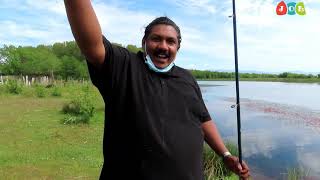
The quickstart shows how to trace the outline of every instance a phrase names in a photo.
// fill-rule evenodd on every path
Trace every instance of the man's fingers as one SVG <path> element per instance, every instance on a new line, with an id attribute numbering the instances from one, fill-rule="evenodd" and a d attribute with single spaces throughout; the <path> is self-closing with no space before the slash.
<path id="1" fill-rule="evenodd" d="M 245 174 L 249 172 L 249 170 L 247 169 L 242 169 L 244 170 L 240 171 L 241 174 Z"/>
<path id="2" fill-rule="evenodd" d="M 249 168 L 245 162 L 243 160 L 241 164 L 243 169 L 248 169 L 249 171 Z"/>
<path id="3" fill-rule="evenodd" d="M 246 163 L 244 162 L 240 163 L 242 164 L 242 170 L 241 174 L 245 174 L 249 172 L 250 170 Z"/>
<path id="4" fill-rule="evenodd" d="M 241 179 L 246 180 L 250 177 L 249 169 L 247 165 L 243 160 L 241 164 L 241 165 L 240 164 L 240 162 L 239 165 L 242 166 L 241 167 L 239 175 L 240 175 Z"/>
<path id="5" fill-rule="evenodd" d="M 248 170 L 244 170 L 247 172 L 240 172 L 242 173 L 238 175 L 242 178 L 240 179 L 248 179 L 250 176 L 250 174 Z"/>
<path id="6" fill-rule="evenodd" d="M 234 156 L 231 156 L 231 158 L 230 156 L 228 160 L 227 158 L 227 163 L 230 170 L 237 174 L 242 179 L 247 180 L 250 176 L 248 165 L 243 161 L 241 162 L 243 163 L 240 163 L 238 158 Z"/>
<path id="7" fill-rule="evenodd" d="M 238 163 L 237 167 L 237 171 L 240 172 L 242 172 L 243 169 L 240 163 Z"/>

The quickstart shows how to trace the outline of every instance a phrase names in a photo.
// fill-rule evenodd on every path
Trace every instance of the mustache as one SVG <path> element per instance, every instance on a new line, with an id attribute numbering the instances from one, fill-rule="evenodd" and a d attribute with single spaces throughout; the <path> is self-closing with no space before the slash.
<path id="1" fill-rule="evenodd" d="M 169 52 L 166 50 L 160 49 L 158 49 L 154 51 L 156 52 L 152 53 L 156 56 L 160 55 L 164 55 L 168 57 L 170 56 Z"/>

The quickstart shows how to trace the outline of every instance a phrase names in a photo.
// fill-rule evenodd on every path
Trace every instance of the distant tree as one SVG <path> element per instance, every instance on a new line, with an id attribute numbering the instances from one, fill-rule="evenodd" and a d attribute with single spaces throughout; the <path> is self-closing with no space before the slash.
<path id="1" fill-rule="evenodd" d="M 125 47 L 123 45 L 119 43 L 114 43 L 113 41 L 112 45 L 118 46 L 121 47 Z"/>
<path id="2" fill-rule="evenodd" d="M 288 72 L 284 72 L 284 73 L 279 74 L 278 77 L 281 78 L 287 78 L 289 73 Z"/>
<path id="3" fill-rule="evenodd" d="M 63 58 L 61 57 L 66 56 L 74 57 L 79 61 L 84 61 L 85 59 L 85 58 L 81 52 L 75 41 L 67 41 L 69 42 L 55 43 L 53 44 L 52 49 L 53 53 L 59 58 Z"/>
<path id="4" fill-rule="evenodd" d="M 4 45 L 4 47 L 0 49 L 0 56 L 2 67 L 2 73 L 5 74 L 16 75 L 21 74 L 22 68 L 21 62 L 20 59 L 20 55 L 18 50 L 19 49 L 11 45 L 10 46 Z"/>
<path id="5" fill-rule="evenodd" d="M 71 79 L 75 79 L 88 78 L 88 74 L 86 66 L 86 64 L 82 62 L 77 61 L 75 57 L 65 56 L 63 56 L 61 60 L 62 61 L 60 71 L 60 75 L 63 79 L 67 80 Z"/>
<path id="6" fill-rule="evenodd" d="M 307 78 L 313 78 L 314 77 L 313 74 L 309 74 L 308 73 Z"/>
<path id="7" fill-rule="evenodd" d="M 67 55 L 67 52 L 65 46 L 66 48 L 66 43 L 54 43 L 52 47 L 52 50 L 55 55 L 59 58 L 61 58 L 65 55 Z"/>
<path id="8" fill-rule="evenodd" d="M 127 48 L 130 52 L 137 53 L 138 51 L 142 51 L 142 48 L 138 48 L 137 46 L 133 45 L 127 45 L 126 50 Z"/>
<path id="9" fill-rule="evenodd" d="M 4 47 L 0 49 L 0 74 L 9 75 L 23 75 L 40 76 L 45 75 L 53 77 L 51 78 L 76 79 L 88 79 L 88 72 L 85 58 L 81 52 L 75 41 L 68 41 L 64 42 L 58 42 L 51 45 L 39 45 L 35 47 L 29 46 L 20 47 L 10 46 L 4 45 Z M 134 45 L 127 45 L 127 49 L 131 52 L 135 53 L 143 49 L 141 49 Z M 207 78 L 213 78 L 212 74 L 206 72 L 201 74 Z M 118 46 L 124 47 L 123 45 L 116 43 L 112 43 L 113 45 Z"/>
<path id="10" fill-rule="evenodd" d="M 317 77 L 320 78 L 320 74 L 318 74 Z"/>
<path id="11" fill-rule="evenodd" d="M 4 71 L 3 70 L 5 65 L 1 60 L 0 63 L 0 75 L 4 74 Z"/>
<path id="12" fill-rule="evenodd" d="M 20 50 L 20 58 L 22 66 L 22 74 L 25 75 L 38 75 L 36 76 L 45 75 L 50 76 L 53 78 L 55 73 L 58 71 L 59 66 L 60 62 L 58 58 L 52 52 L 48 47 L 44 46 L 39 46 L 35 48 L 33 47 L 22 47 L 18 50 Z"/>

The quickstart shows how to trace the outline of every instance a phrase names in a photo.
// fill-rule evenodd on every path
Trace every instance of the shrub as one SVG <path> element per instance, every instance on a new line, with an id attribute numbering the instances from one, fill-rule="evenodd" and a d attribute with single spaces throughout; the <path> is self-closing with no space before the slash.
<path id="1" fill-rule="evenodd" d="M 0 85 L 0 94 L 4 94 L 6 91 L 5 86 L 1 84 Z"/>
<path id="2" fill-rule="evenodd" d="M 45 87 L 40 85 L 36 85 L 35 88 L 35 92 L 37 97 L 42 98 L 46 96 L 46 92 Z"/>
<path id="3" fill-rule="evenodd" d="M 95 110 L 94 97 L 90 91 L 88 86 L 84 88 L 83 88 L 81 92 L 77 95 L 73 97 L 71 101 L 63 106 L 62 111 L 65 114 L 68 116 L 63 119 L 62 123 L 67 124 L 90 123 L 89 122 L 90 118 L 94 115 Z"/>
<path id="4" fill-rule="evenodd" d="M 78 115 L 82 114 L 80 112 L 80 106 L 81 106 L 79 101 L 76 101 L 72 100 L 71 102 L 64 104 L 63 109 L 62 107 L 62 112 L 65 114 Z"/>
<path id="5" fill-rule="evenodd" d="M 57 86 L 53 87 L 51 94 L 53 96 L 58 97 L 62 96 L 61 90 L 57 87 L 55 87 Z"/>
<path id="6" fill-rule="evenodd" d="M 8 80 L 8 81 L 5 85 L 5 87 L 7 91 L 8 92 L 12 94 L 21 94 L 22 92 L 22 87 L 23 85 L 16 80 Z"/>
<path id="7" fill-rule="evenodd" d="M 30 86 L 24 86 L 23 90 L 22 95 L 26 97 L 34 97 L 35 95 L 35 88 L 34 88 Z"/>
<path id="8" fill-rule="evenodd" d="M 280 78 L 287 78 L 289 74 L 288 72 L 285 72 L 280 74 L 277 76 Z"/>
<path id="9" fill-rule="evenodd" d="M 45 88 L 51 88 L 55 87 L 55 85 L 51 83 L 51 84 L 46 85 Z"/>
<path id="10" fill-rule="evenodd" d="M 79 97 L 72 100 L 72 101 L 64 105 L 62 109 L 63 113 L 67 114 L 76 115 L 74 116 L 81 115 L 87 115 L 88 117 L 92 117 L 94 113 L 95 108 L 92 101 L 87 97 L 85 96 L 77 96 Z"/>

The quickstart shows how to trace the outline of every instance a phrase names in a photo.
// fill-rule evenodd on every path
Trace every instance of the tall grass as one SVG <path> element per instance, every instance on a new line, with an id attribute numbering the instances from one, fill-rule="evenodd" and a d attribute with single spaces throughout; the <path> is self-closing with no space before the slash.
<path id="1" fill-rule="evenodd" d="M 35 89 L 35 93 L 36 97 L 42 98 L 46 97 L 47 94 L 46 89 L 43 85 L 36 84 L 34 87 Z"/>
<path id="2" fill-rule="evenodd" d="M 0 85 L 0 95 L 7 93 L 6 92 L 6 90 L 5 85 L 1 84 Z"/>
<path id="3" fill-rule="evenodd" d="M 236 175 L 235 175 L 229 170 L 225 167 L 223 162 L 222 158 L 218 155 L 206 144 L 204 146 L 203 156 L 204 158 L 204 171 L 205 179 L 207 180 L 211 180 L 230 179 L 228 180 L 238 179 Z M 233 144 L 227 141 L 226 146 L 231 153 L 235 155 L 239 154 L 236 152 L 238 151 L 236 145 Z"/>
<path id="4" fill-rule="evenodd" d="M 289 168 L 287 171 L 288 175 L 287 173 L 287 179 L 290 180 L 301 180 L 305 179 L 309 176 L 310 170 L 306 170 L 302 168 Z"/>
<path id="5" fill-rule="evenodd" d="M 61 97 L 62 95 L 62 93 L 60 87 L 56 86 L 52 88 L 51 96 L 57 97 Z"/>
<path id="6" fill-rule="evenodd" d="M 7 80 L 9 81 L 5 84 L 5 88 L 8 93 L 13 94 L 21 94 L 22 92 L 23 84 L 16 80 Z"/>

